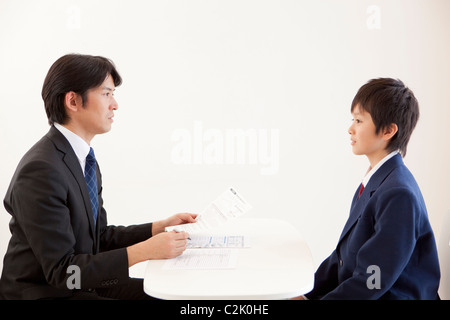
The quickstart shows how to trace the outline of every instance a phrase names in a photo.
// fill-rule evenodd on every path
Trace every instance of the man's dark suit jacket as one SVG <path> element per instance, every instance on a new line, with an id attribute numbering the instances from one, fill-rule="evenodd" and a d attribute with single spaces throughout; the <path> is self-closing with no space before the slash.
<path id="1" fill-rule="evenodd" d="M 401 156 L 397 154 L 381 166 L 374 174 L 358 199 L 359 186 L 354 196 L 348 220 L 345 225 L 335 250 L 319 267 L 315 274 L 314 289 L 305 297 L 313 299 L 437 299 L 440 274 L 437 251 L 434 236 L 428 219 L 426 207 L 419 188 L 414 178 L 403 162 Z M 373 288 L 375 272 L 370 266 L 377 266 L 379 270 L 380 288 Z"/>
<path id="2" fill-rule="evenodd" d="M 69 142 L 53 125 L 47 134 L 26 153 L 18 165 L 4 199 L 4 206 L 12 217 L 10 223 L 11 238 L 4 259 L 3 270 L 0 282 L 0 297 L 6 299 L 27 299 L 69 297 L 73 292 L 67 288 L 67 280 L 73 273 L 69 266 L 74 265 L 80 267 L 81 289 L 107 288 L 119 284 L 128 279 L 128 259 L 125 247 L 151 237 L 152 223 L 127 227 L 117 226 L 107 226 L 107 216 L 103 207 L 101 174 L 97 164 L 97 179 L 99 194 L 99 213 L 96 231 L 94 227 L 92 209 L 86 184 L 80 164 Z"/>

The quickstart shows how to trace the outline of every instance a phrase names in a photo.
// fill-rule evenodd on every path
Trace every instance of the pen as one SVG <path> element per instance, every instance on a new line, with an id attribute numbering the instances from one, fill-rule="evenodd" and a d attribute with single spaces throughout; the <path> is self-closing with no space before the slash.
<path id="1" fill-rule="evenodd" d="M 183 231 L 177 228 L 173 228 L 173 232 L 174 231 L 178 233 L 179 233 Z M 191 240 L 191 238 L 189 237 L 186 239 Z"/>

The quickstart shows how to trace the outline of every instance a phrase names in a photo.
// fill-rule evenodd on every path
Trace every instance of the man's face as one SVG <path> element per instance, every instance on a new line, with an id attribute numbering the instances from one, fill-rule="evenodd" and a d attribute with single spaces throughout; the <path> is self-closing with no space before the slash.
<path id="1" fill-rule="evenodd" d="M 87 100 L 85 101 L 84 106 L 80 110 L 78 122 L 83 128 L 84 134 L 92 139 L 95 135 L 105 133 L 110 131 L 112 123 L 113 123 L 114 111 L 118 109 L 118 105 L 113 94 L 115 87 L 113 79 L 109 74 L 103 83 L 99 87 L 88 90 L 87 95 Z"/>

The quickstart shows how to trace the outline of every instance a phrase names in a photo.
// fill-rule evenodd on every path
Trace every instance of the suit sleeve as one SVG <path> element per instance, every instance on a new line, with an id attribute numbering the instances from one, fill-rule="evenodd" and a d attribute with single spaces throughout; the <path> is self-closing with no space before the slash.
<path id="1" fill-rule="evenodd" d="M 363 300 L 378 299 L 392 287 L 404 269 L 410 259 L 416 243 L 415 232 L 419 217 L 420 205 L 413 193 L 410 190 L 397 188 L 381 195 L 378 200 L 376 206 L 374 229 L 374 233 L 360 248 L 356 255 L 356 267 L 351 277 L 342 282 L 342 283 L 323 297 L 323 299 L 359 299 Z M 379 268 L 380 274 L 380 289 L 376 288 L 370 289 L 367 284 L 372 273 L 367 271 L 369 266 L 375 266 Z"/>
<path id="2" fill-rule="evenodd" d="M 99 218 L 100 238 L 100 252 L 103 252 L 120 248 L 123 248 L 145 240 L 152 236 L 152 223 L 128 226 L 118 226 L 108 225 L 106 211 L 103 206 L 102 189 L 102 177 L 98 162 L 97 165 L 97 172 L 99 191 L 98 195 L 99 199 L 100 214 Z"/>
<path id="3" fill-rule="evenodd" d="M 105 227 L 101 232 L 100 239 L 100 252 L 108 251 L 126 247 L 145 240 L 151 237 L 152 223 L 146 223 L 148 224 L 125 226 L 114 226 L 110 225 Z"/>
<path id="4" fill-rule="evenodd" d="M 75 254 L 74 249 L 76 242 L 76 236 L 73 231 L 69 209 L 66 204 L 69 186 L 64 174 L 58 171 L 57 167 L 48 161 L 41 160 L 30 162 L 24 165 L 18 173 L 12 192 L 11 203 L 14 210 L 14 217 L 20 226 L 33 253 L 41 267 L 47 282 L 54 287 L 67 290 L 68 266 L 73 265 L 80 267 L 81 283 L 81 289 L 101 287 L 105 279 L 117 279 L 117 282 L 128 279 L 128 265 L 126 249 L 122 248 L 98 254 L 81 253 Z"/>
<path id="5" fill-rule="evenodd" d="M 329 292 L 335 289 L 338 284 L 338 277 L 337 273 L 338 265 L 338 258 L 335 250 L 331 255 L 321 263 L 314 275 L 314 287 L 312 291 L 305 295 L 308 299 L 312 300 L 319 299 Z"/>

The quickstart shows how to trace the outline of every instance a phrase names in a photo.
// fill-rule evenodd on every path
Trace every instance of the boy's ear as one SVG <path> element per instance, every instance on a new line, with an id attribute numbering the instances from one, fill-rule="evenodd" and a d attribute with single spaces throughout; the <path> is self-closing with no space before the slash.
<path id="1" fill-rule="evenodd" d="M 383 133 L 383 137 L 385 140 L 386 141 L 390 140 L 397 132 L 398 130 L 398 126 L 394 123 L 391 124 L 391 125 L 384 129 Z"/>

